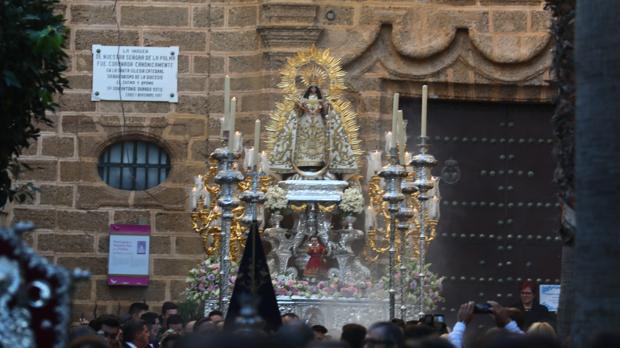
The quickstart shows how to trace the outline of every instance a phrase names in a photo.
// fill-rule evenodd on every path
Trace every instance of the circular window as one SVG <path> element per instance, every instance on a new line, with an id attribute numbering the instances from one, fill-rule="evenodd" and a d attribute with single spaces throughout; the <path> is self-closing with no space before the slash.
<path id="1" fill-rule="evenodd" d="M 170 170 L 170 164 L 169 157 L 165 150 L 153 143 L 139 140 L 125 141 L 115 143 L 106 148 L 104 152 L 100 155 L 98 167 L 101 178 L 109 185 L 115 188 L 126 190 L 145 190 L 158 185 L 166 179 Z"/>

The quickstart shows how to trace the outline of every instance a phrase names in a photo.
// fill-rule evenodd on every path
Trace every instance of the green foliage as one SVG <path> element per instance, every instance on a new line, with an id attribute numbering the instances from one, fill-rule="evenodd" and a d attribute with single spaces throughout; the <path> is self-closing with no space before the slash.
<path id="1" fill-rule="evenodd" d="M 57 93 L 61 93 L 67 86 L 67 80 L 61 75 L 67 67 L 66 55 L 62 49 L 66 34 L 63 15 L 54 14 L 53 10 L 58 4 L 58 0 L 2 0 L 3 4 L 0 13 L 0 208 L 10 200 L 20 200 L 26 198 L 31 190 L 28 186 L 17 188 L 13 187 L 12 182 L 26 166 L 18 162 L 17 158 L 24 149 L 39 136 L 39 124 L 51 125 L 52 121 L 45 114 L 54 111 L 58 106 L 53 97 Z"/>

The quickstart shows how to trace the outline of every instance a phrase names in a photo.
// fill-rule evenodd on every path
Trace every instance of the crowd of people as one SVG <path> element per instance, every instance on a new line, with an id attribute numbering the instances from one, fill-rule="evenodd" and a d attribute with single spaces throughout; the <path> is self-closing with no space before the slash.
<path id="1" fill-rule="evenodd" d="M 569 339 L 560 340 L 554 330 L 552 318 L 545 307 L 535 302 L 535 286 L 529 282 L 521 286 L 520 303 L 510 307 L 504 307 L 493 300 L 479 305 L 471 301 L 460 305 L 455 325 L 449 329 L 442 315 L 428 315 L 418 320 L 406 322 L 402 320 L 380 321 L 368 327 L 353 323 L 342 326 L 339 337 L 332 337 L 327 328 L 322 325 L 309 326 L 293 313 L 284 313 L 281 318 L 282 326 L 275 332 L 266 332 L 256 325 L 248 326 L 246 320 L 244 325 L 225 326 L 225 317 L 221 311 L 213 311 L 199 320 L 184 321 L 177 305 L 171 302 L 165 302 L 160 313 L 151 312 L 146 303 L 135 303 L 131 305 L 127 314 L 123 316 L 103 315 L 89 322 L 83 322 L 71 329 L 69 348 L 115 348 L 119 347 L 136 348 L 234 348 L 238 347 L 259 348 L 497 348 L 570 348 Z M 598 334 L 592 342 L 591 348 L 614 347 L 620 340 L 620 334 Z M 472 322 L 479 315 L 488 315 L 494 319 L 495 327 L 480 331 Z"/>

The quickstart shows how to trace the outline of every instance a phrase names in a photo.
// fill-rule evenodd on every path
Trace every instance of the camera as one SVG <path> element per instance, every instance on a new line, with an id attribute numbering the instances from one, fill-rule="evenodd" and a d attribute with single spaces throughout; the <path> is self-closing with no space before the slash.
<path id="1" fill-rule="evenodd" d="M 477 314 L 488 314 L 492 313 L 492 306 L 488 303 L 476 303 L 474 306 L 474 313 Z"/>

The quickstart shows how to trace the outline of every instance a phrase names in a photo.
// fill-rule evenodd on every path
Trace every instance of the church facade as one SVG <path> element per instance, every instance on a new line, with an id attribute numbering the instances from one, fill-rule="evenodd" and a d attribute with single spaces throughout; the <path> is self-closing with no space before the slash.
<path id="1" fill-rule="evenodd" d="M 454 288 L 489 287 L 487 294 L 467 293 L 477 299 L 505 299 L 520 278 L 556 283 L 559 276 L 559 255 L 550 261 L 554 266 L 538 275 L 520 272 L 544 264 L 545 260 L 520 256 L 519 248 L 534 245 L 537 254 L 556 247 L 553 226 L 557 215 L 551 182 L 550 132 L 528 131 L 548 124 L 555 90 L 550 83 L 553 41 L 549 32 L 550 18 L 542 0 L 451 0 L 407 1 L 349 0 L 337 2 L 320 0 L 282 1 L 260 0 L 134 1 L 66 1 L 58 10 L 64 14 L 70 31 L 66 48 L 70 63 L 67 73 L 72 88 L 59 97 L 60 109 L 53 117 L 54 126 L 43 128 L 41 136 L 21 157 L 35 169 L 20 178 L 41 188 L 32 201 L 11 207 L 10 218 L 35 221 L 38 230 L 26 236 L 34 249 L 61 265 L 90 269 L 92 278 L 78 285 L 74 297 L 74 315 L 113 312 L 141 299 L 156 307 L 166 300 L 180 300 L 187 272 L 204 256 L 200 237 L 192 231 L 189 198 L 193 177 L 208 170 L 204 160 L 220 143 L 220 122 L 224 107 L 224 76 L 231 76 L 231 95 L 237 98 L 237 128 L 251 139 L 255 118 L 266 122 L 281 94 L 277 87 L 280 68 L 295 51 L 313 46 L 330 49 L 347 71 L 347 98 L 358 112 L 362 150 L 382 149 L 382 133 L 389 129 L 393 93 L 400 93 L 413 140 L 422 84 L 429 84 L 429 133 L 440 164 L 438 171 L 444 181 L 490 183 L 485 199 L 458 186 L 444 190 L 443 219 L 435 243 L 445 246 L 431 252 L 431 259 Z M 92 44 L 138 46 L 179 46 L 178 103 L 92 101 Z M 107 286 L 108 231 L 110 224 L 147 224 L 151 226 L 150 284 L 147 288 Z M 137 161 L 147 157 L 144 179 L 110 182 L 110 157 L 127 155 Z M 486 258 L 472 253 L 470 269 L 453 268 L 441 253 L 448 251 L 458 252 L 459 247 L 470 250 L 489 250 Z M 452 133 L 447 130 L 452 126 L 467 127 L 467 117 L 490 128 Z M 450 221 L 451 208 L 470 209 L 473 201 L 477 210 Z M 467 165 L 467 153 L 457 152 L 473 142 L 479 146 L 467 149 L 478 166 Z M 441 310 L 448 314 L 462 298 L 449 299 Z M 532 159 L 531 151 L 549 151 L 543 162 Z M 492 143 L 503 148 L 484 153 Z M 486 221 L 478 225 L 471 223 L 472 217 Z M 512 167 L 508 158 L 524 162 Z M 513 213 L 509 208 L 534 209 Z M 518 143 L 541 147 L 524 148 Z M 527 224 L 516 228 L 521 218 Z"/>

